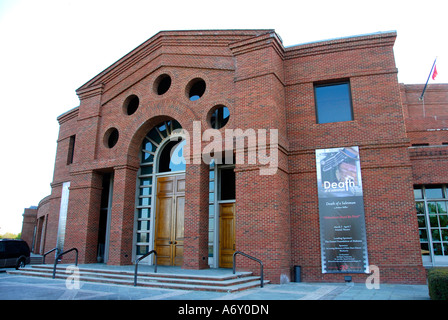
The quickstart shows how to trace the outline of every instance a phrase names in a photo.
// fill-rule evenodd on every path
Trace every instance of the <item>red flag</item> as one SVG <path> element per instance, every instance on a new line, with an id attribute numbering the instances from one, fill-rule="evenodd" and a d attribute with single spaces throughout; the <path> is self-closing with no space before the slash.
<path id="1" fill-rule="evenodd" d="M 437 69 L 435 64 L 434 66 L 434 70 L 432 75 L 432 79 L 435 80 L 435 79 L 438 74 Z"/>

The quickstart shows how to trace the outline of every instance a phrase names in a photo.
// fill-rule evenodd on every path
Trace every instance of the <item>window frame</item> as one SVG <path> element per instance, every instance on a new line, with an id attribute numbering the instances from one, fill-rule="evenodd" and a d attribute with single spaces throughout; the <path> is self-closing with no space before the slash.
<path id="1" fill-rule="evenodd" d="M 443 238 L 444 231 L 448 230 L 448 226 L 441 226 L 440 221 L 441 221 L 440 216 L 447 216 L 447 212 L 440 212 L 438 206 L 436 207 L 436 211 L 431 211 L 431 205 L 444 202 L 448 206 L 448 185 L 444 184 L 436 184 L 432 185 L 414 185 L 414 200 L 416 205 L 417 219 L 419 217 L 424 219 L 424 226 L 419 225 L 418 228 L 419 232 L 420 246 L 424 244 L 428 246 L 428 254 L 422 255 L 423 265 L 445 265 L 448 260 L 445 247 L 448 245 L 448 241 Z M 442 197 L 428 197 L 427 189 L 441 188 L 442 193 Z M 436 254 L 435 249 L 435 245 L 439 246 L 442 254 Z M 415 197 L 415 190 L 420 190 L 422 197 Z M 433 234 L 439 233 L 439 239 L 433 239 Z M 417 204 L 420 204 L 422 212 L 417 211 Z M 426 239 L 422 239 L 422 232 L 426 233 Z M 437 225 L 436 225 L 432 222 L 437 222 Z"/>
<path id="2" fill-rule="evenodd" d="M 314 82 L 313 84 L 313 88 L 315 108 L 316 124 L 336 123 L 354 121 L 354 112 L 351 85 L 350 79 L 337 79 L 339 80 L 330 81 L 326 81 Z M 320 88 L 327 87 L 336 86 L 338 85 L 347 85 L 348 87 L 349 100 L 350 116 L 350 120 L 335 121 L 327 122 L 320 122 L 319 117 L 319 109 L 317 95 L 316 88 Z"/>

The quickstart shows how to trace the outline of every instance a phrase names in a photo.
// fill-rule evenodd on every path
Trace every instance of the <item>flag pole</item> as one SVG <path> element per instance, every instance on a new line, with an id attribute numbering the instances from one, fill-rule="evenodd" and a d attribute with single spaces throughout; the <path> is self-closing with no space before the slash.
<path id="1" fill-rule="evenodd" d="M 430 72 L 427 79 L 426 83 L 424 87 L 421 95 L 419 99 L 421 101 L 423 101 L 424 95 L 425 92 L 430 78 L 436 63 L 437 57 L 436 57 L 433 64 Z"/>

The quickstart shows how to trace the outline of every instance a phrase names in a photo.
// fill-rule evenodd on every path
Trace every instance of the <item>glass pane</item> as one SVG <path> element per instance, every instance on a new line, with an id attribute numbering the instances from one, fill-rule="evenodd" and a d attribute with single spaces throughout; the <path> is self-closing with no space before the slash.
<path id="1" fill-rule="evenodd" d="M 148 177 L 146 178 L 140 178 L 140 185 L 143 186 L 147 186 L 152 185 L 152 177 Z"/>
<path id="2" fill-rule="evenodd" d="M 163 136 L 167 136 L 166 132 L 164 131 L 166 131 L 166 127 L 165 124 L 161 124 L 163 125 L 159 125 L 158 128 L 160 132 L 161 132 Z"/>
<path id="3" fill-rule="evenodd" d="M 213 246 L 211 245 L 209 245 L 208 255 L 209 257 L 213 257 Z"/>
<path id="4" fill-rule="evenodd" d="M 441 243 L 433 243 L 434 256 L 435 255 L 442 255 L 442 247 Z"/>
<path id="5" fill-rule="evenodd" d="M 425 217 L 423 216 L 417 216 L 418 221 L 418 225 L 421 229 L 422 228 L 426 227 Z"/>
<path id="6" fill-rule="evenodd" d="M 422 189 L 420 188 L 415 188 L 414 191 L 414 198 L 417 199 L 422 199 L 423 197 Z"/>
<path id="7" fill-rule="evenodd" d="M 149 242 L 149 233 L 137 233 L 137 242 Z"/>
<path id="8" fill-rule="evenodd" d="M 435 199 L 440 198 L 444 198 L 443 195 L 443 191 L 441 187 L 426 187 L 425 189 L 426 197 L 428 198 Z"/>
<path id="9" fill-rule="evenodd" d="M 424 255 L 428 255 L 430 254 L 429 247 L 428 243 L 421 243 L 421 254 Z"/>
<path id="10" fill-rule="evenodd" d="M 150 218 L 150 208 L 144 208 L 142 209 L 138 209 L 138 218 Z"/>
<path id="11" fill-rule="evenodd" d="M 444 202 L 437 202 L 437 207 L 439 215 L 441 213 L 447 213 L 447 210 L 446 201 L 442 201 Z"/>
<path id="12" fill-rule="evenodd" d="M 150 187 L 146 187 L 144 188 L 140 188 L 140 196 L 150 196 L 152 192 L 152 188 Z"/>
<path id="13" fill-rule="evenodd" d="M 433 242 L 434 241 L 441 241 L 440 234 L 440 233 L 439 229 L 431 229 L 431 234 Z"/>
<path id="14" fill-rule="evenodd" d="M 155 152 L 155 147 L 150 141 L 145 138 L 143 143 L 142 145 L 142 149 L 153 152 Z"/>
<path id="15" fill-rule="evenodd" d="M 214 192 L 214 181 L 210 181 L 209 184 L 209 191 Z"/>
<path id="16" fill-rule="evenodd" d="M 142 163 L 148 163 L 153 162 L 154 158 L 154 156 L 153 155 L 142 151 Z"/>
<path id="17" fill-rule="evenodd" d="M 426 229 L 419 229 L 419 234 L 421 243 L 423 241 L 428 241 L 428 238 Z"/>
<path id="18" fill-rule="evenodd" d="M 149 247 L 145 245 L 141 246 L 143 245 L 139 245 L 137 246 L 137 250 L 136 254 L 139 255 L 143 255 L 149 252 L 148 248 Z"/>
<path id="19" fill-rule="evenodd" d="M 146 175 L 154 173 L 153 172 L 153 166 L 141 166 L 141 170 L 140 174 L 142 175 Z"/>
<path id="20" fill-rule="evenodd" d="M 448 229 L 442 229 L 441 232 L 442 241 L 447 242 L 448 240 Z M 447 244 L 444 245 L 447 246 L 448 246 L 448 242 Z"/>
<path id="21" fill-rule="evenodd" d="M 440 227 L 442 227 L 443 228 L 448 227 L 448 216 L 446 215 L 439 215 L 439 219 Z"/>
<path id="22" fill-rule="evenodd" d="M 430 222 L 430 226 L 433 228 L 439 227 L 437 216 L 438 215 L 431 215 L 429 216 Z"/>
<path id="23" fill-rule="evenodd" d="M 138 230 L 143 231 L 149 231 L 150 227 L 150 222 L 149 220 L 146 220 L 142 221 L 138 221 Z"/>
<path id="24" fill-rule="evenodd" d="M 148 135 L 148 137 L 152 139 L 155 143 L 160 144 L 160 143 L 162 139 L 161 137 L 155 128 L 153 128 Z"/>
<path id="25" fill-rule="evenodd" d="M 223 169 L 221 170 L 220 181 L 220 189 L 221 195 L 220 199 L 223 200 L 231 200 L 235 199 L 235 173 L 233 168 L 231 169 Z"/>
<path id="26" fill-rule="evenodd" d="M 422 202 L 416 202 L 417 215 L 418 214 L 424 214 L 424 203 Z"/>
<path id="27" fill-rule="evenodd" d="M 172 120 L 172 124 L 173 130 L 177 129 L 181 129 L 182 128 L 180 124 L 180 123 L 175 120 Z"/>
<path id="28" fill-rule="evenodd" d="M 139 198 L 139 206 L 150 206 L 151 204 L 151 197 L 147 198 Z"/>
<path id="29" fill-rule="evenodd" d="M 211 204 L 209 206 L 209 215 L 210 217 L 214 217 L 215 213 L 214 210 L 214 206 L 215 205 Z"/>
<path id="30" fill-rule="evenodd" d="M 437 213 L 437 209 L 436 209 L 437 207 L 436 202 L 428 202 L 428 211 L 430 214 L 432 213 L 436 214 L 434 213 Z"/>
<path id="31" fill-rule="evenodd" d="M 350 88 L 348 83 L 342 83 L 340 84 L 334 84 L 318 86 L 315 86 L 315 97 L 317 113 L 317 123 L 329 123 L 334 122 L 349 121 L 353 120 L 351 101 Z"/>

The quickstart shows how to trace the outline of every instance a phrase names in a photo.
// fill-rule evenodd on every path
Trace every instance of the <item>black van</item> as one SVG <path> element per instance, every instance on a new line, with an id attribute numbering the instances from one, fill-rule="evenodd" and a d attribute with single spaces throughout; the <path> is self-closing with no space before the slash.
<path id="1" fill-rule="evenodd" d="M 14 267 L 17 269 L 21 268 L 30 263 L 30 250 L 26 242 L 22 240 L 4 239 L 0 239 L 0 267 Z"/>

